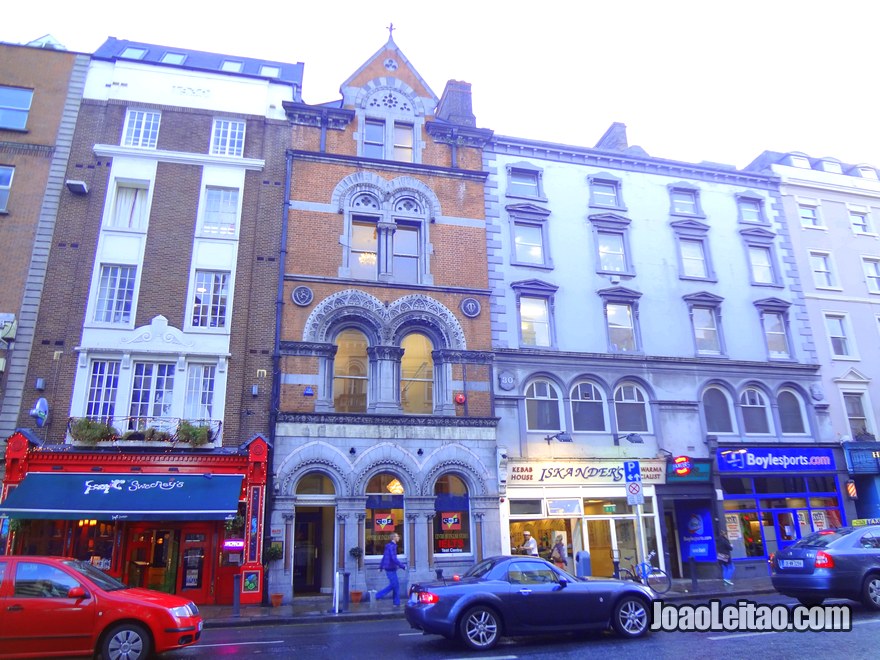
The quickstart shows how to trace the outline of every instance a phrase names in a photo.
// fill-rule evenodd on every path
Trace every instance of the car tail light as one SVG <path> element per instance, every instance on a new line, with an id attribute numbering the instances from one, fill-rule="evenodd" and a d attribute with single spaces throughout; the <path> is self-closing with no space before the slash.
<path id="1" fill-rule="evenodd" d="M 771 553 L 768 560 L 770 567 L 774 569 L 777 568 L 775 553 Z"/>
<path id="2" fill-rule="evenodd" d="M 431 592 L 423 591 L 418 593 L 418 597 L 419 603 L 424 604 L 436 604 L 439 600 L 439 596 Z"/>
<path id="3" fill-rule="evenodd" d="M 815 564 L 815 568 L 834 568 L 834 561 L 832 556 L 823 551 L 818 551 L 816 555 Z"/>

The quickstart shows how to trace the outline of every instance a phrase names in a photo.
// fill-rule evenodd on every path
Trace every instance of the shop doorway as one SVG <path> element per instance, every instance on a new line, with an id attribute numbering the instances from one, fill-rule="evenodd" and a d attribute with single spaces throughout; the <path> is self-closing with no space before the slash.
<path id="1" fill-rule="evenodd" d="M 294 525 L 293 560 L 293 586 L 295 594 L 319 593 L 321 589 L 322 567 L 321 555 L 322 523 L 322 515 L 320 511 L 305 511 L 297 510 Z"/>
<path id="2" fill-rule="evenodd" d="M 631 518 L 600 519 L 590 518 L 587 522 L 587 539 L 590 558 L 592 575 L 602 577 L 613 577 L 615 572 L 614 562 L 615 556 L 619 558 L 620 566 L 628 568 L 631 563 L 635 563 L 638 556 L 637 549 L 637 536 L 635 526 L 636 521 Z"/>

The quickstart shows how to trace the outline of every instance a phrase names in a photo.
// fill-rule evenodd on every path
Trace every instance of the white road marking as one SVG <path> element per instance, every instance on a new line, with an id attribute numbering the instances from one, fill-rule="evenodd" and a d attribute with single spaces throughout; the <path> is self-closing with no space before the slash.
<path id="1" fill-rule="evenodd" d="M 212 644 L 200 644 L 194 645 L 199 648 L 216 647 L 242 646 L 253 645 L 283 644 L 284 640 L 277 640 L 273 641 L 261 641 L 239 642 L 232 643 Z"/>
<path id="2" fill-rule="evenodd" d="M 406 633 L 399 633 L 399 636 L 403 637 L 404 636 L 421 636 L 425 634 L 421 632 L 408 632 Z"/>

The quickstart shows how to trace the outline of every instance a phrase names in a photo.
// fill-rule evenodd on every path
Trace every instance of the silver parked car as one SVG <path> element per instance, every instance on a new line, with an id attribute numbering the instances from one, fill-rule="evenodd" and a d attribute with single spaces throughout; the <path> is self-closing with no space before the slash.
<path id="1" fill-rule="evenodd" d="M 772 575 L 772 584 L 779 593 L 796 598 L 803 604 L 810 605 L 821 604 L 825 598 L 845 598 L 862 602 L 869 608 L 880 610 L 880 524 L 860 527 L 845 527 L 818 531 L 775 553 L 771 559 Z"/>

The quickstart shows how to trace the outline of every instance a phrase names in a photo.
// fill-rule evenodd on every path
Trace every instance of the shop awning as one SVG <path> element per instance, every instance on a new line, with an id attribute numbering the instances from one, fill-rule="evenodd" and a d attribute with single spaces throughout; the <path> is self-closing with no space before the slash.
<path id="1" fill-rule="evenodd" d="M 13 518 L 35 519 L 156 520 L 220 520 L 233 518 L 237 511 L 243 475 L 191 474 L 164 474 L 50 473 L 29 473 L 0 505 L 0 513 Z"/>

